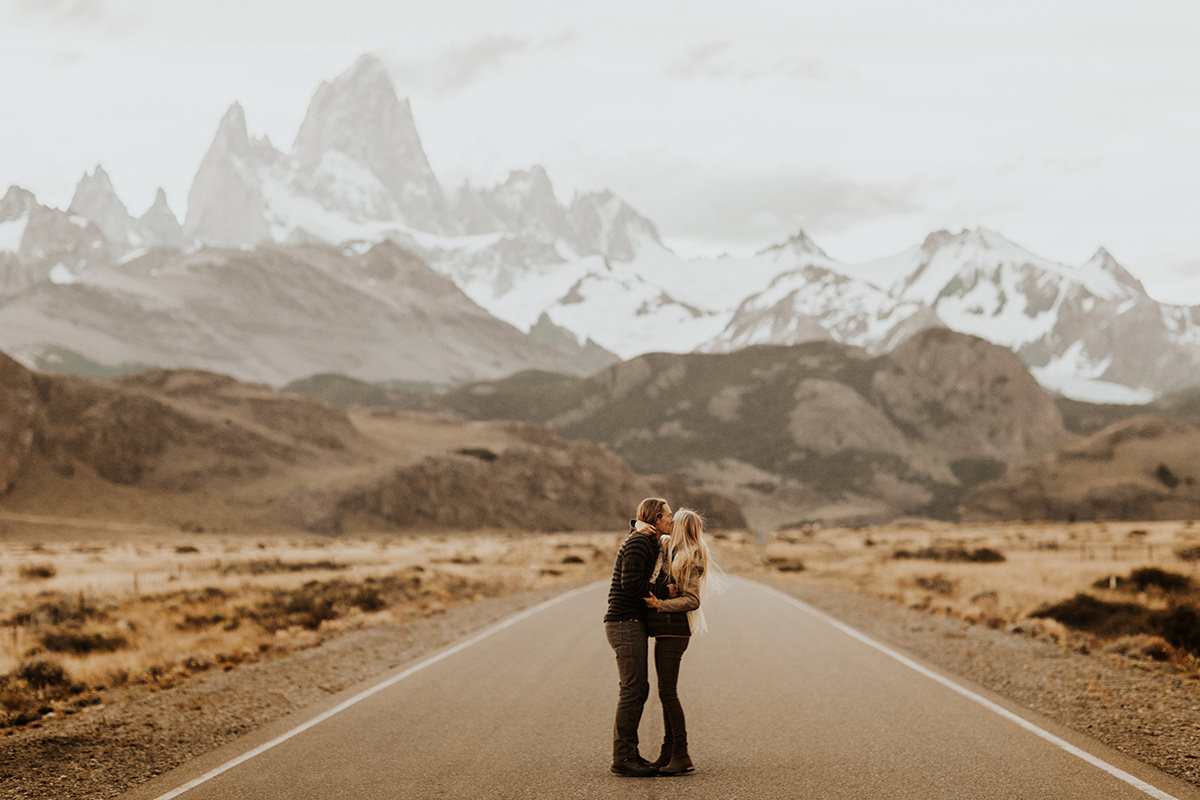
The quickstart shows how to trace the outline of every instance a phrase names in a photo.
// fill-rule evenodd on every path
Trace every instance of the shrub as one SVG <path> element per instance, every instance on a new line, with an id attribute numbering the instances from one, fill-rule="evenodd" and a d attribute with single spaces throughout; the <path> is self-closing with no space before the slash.
<path id="1" fill-rule="evenodd" d="M 1070 627 L 1108 637 L 1131 635 L 1149 632 L 1151 611 L 1147 608 L 1135 603 L 1116 603 L 1103 601 L 1082 592 L 1071 598 L 1035 611 L 1030 615 L 1036 618 L 1049 618 L 1054 619 Z"/>
<path id="2" fill-rule="evenodd" d="M 1186 605 L 1180 605 L 1157 613 L 1157 632 L 1175 647 L 1185 650 L 1193 654 L 1200 654 L 1200 614 L 1194 606 Z"/>
<path id="3" fill-rule="evenodd" d="M 456 451 L 458 454 L 478 459 L 487 462 L 495 461 L 498 457 L 496 453 L 486 448 L 478 447 L 470 447 L 468 448 L 461 448 Z"/>
<path id="4" fill-rule="evenodd" d="M 1166 465 L 1160 463 L 1154 473 L 1155 477 L 1165 486 L 1169 489 L 1173 489 L 1177 487 L 1181 481 Z"/>
<path id="5" fill-rule="evenodd" d="M 37 659 L 21 664 L 16 674 L 36 690 L 69 686 L 71 682 L 63 666 L 56 661 L 49 659 Z"/>
<path id="6" fill-rule="evenodd" d="M 898 550 L 892 554 L 892 559 L 918 559 L 945 562 L 998 563 L 1006 561 L 1006 557 L 1000 552 L 992 548 L 984 547 L 969 551 L 963 546 L 942 547 L 924 547 L 916 551 Z"/>
<path id="7" fill-rule="evenodd" d="M 941 595 L 950 596 L 954 594 L 957 588 L 955 582 L 940 573 L 930 576 L 916 576 L 915 581 L 916 585 L 921 588 Z"/>
<path id="8" fill-rule="evenodd" d="M 1031 616 L 1055 619 L 1068 626 L 1108 638 L 1143 635 L 1160 636 L 1175 648 L 1186 651 L 1194 655 L 1200 655 L 1200 613 L 1195 606 L 1183 604 L 1157 611 L 1135 603 L 1111 603 L 1099 600 L 1086 594 L 1077 594 L 1070 599 L 1034 612 Z"/>
<path id="9" fill-rule="evenodd" d="M 347 568 L 347 564 L 340 564 L 327 559 L 313 562 L 284 562 L 279 559 L 261 559 L 226 565 L 222 570 L 223 574 L 247 574 L 256 576 L 260 575 L 287 572 L 298 572 L 312 570 L 327 570 L 332 571 L 343 570 Z"/>
<path id="10" fill-rule="evenodd" d="M 41 645 L 48 651 L 59 653 L 67 653 L 75 655 L 85 655 L 98 652 L 114 652 L 128 646 L 128 641 L 124 635 L 114 632 L 88 631 L 78 628 L 61 628 L 43 633 L 40 638 Z"/>
<path id="11" fill-rule="evenodd" d="M 1157 661 L 1169 661 L 1175 654 L 1175 650 L 1170 643 L 1160 636 L 1143 634 L 1138 635 L 1122 637 L 1107 648 L 1108 652 L 1113 652 L 1135 658 L 1147 658 Z"/>
<path id="12" fill-rule="evenodd" d="M 1130 574 L 1130 580 L 1141 592 L 1151 586 L 1156 587 L 1166 592 L 1178 592 L 1185 591 L 1191 588 L 1191 580 L 1188 576 L 1168 571 L 1155 567 L 1141 567 L 1133 570 Z"/>
<path id="13" fill-rule="evenodd" d="M 1192 588 L 1192 581 L 1188 576 L 1154 567 L 1143 567 L 1132 570 L 1128 577 L 1109 576 L 1096 580 L 1093 584 L 1093 588 L 1115 588 L 1120 590 L 1141 592 L 1153 587 L 1167 593 L 1175 593 L 1186 592 Z"/>
<path id="14" fill-rule="evenodd" d="M 34 580 L 49 579 L 55 577 L 57 573 L 56 569 L 52 564 L 46 563 L 40 564 L 28 564 L 22 565 L 19 569 L 19 574 L 21 578 L 28 580 Z"/>
<path id="15" fill-rule="evenodd" d="M 9 625 L 28 625 L 41 624 L 56 625 L 66 623 L 82 623 L 88 620 L 108 618 L 106 613 L 88 600 L 81 591 L 77 596 L 53 592 L 40 592 L 37 597 L 37 604 L 31 608 L 15 613 L 5 623 Z"/>
<path id="16" fill-rule="evenodd" d="M 800 572 L 806 569 L 805 565 L 801 559 L 781 557 L 776 557 L 768 558 L 768 564 L 779 572 Z"/>
<path id="17" fill-rule="evenodd" d="M 1181 560 L 1190 562 L 1195 561 L 1200 561 L 1200 544 L 1187 547 L 1182 547 L 1175 550 L 1175 555 Z"/>
<path id="18" fill-rule="evenodd" d="M 384 599 L 379 589 L 373 586 L 363 586 L 359 591 L 357 599 L 355 601 L 355 605 L 364 611 L 369 612 L 379 611 L 386 607 L 387 603 Z"/>

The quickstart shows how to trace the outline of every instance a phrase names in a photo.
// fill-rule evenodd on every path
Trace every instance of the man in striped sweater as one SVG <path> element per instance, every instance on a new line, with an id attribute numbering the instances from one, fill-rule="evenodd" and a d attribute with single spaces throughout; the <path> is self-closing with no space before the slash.
<path id="1" fill-rule="evenodd" d="M 616 655 L 620 684 L 620 690 L 615 721 L 612 771 L 619 775 L 634 777 L 653 777 L 658 770 L 638 754 L 638 729 L 644 706 L 649 694 L 648 669 L 648 646 L 645 597 L 649 594 L 649 580 L 659 555 L 658 535 L 670 533 L 673 525 L 672 509 L 663 498 L 646 498 L 639 506 L 636 520 L 631 520 L 631 532 L 621 547 L 615 562 L 608 600 L 608 609 L 604 619 L 607 638 Z"/>

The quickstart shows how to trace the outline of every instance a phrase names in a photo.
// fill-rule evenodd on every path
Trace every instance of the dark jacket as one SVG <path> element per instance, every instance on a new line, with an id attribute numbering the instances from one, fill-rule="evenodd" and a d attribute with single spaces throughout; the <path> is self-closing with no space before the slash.
<path id="1" fill-rule="evenodd" d="M 608 599 L 608 609 L 603 622 L 612 622 L 626 620 L 646 620 L 646 607 L 644 599 L 650 592 L 649 579 L 659 555 L 659 543 L 656 535 L 648 535 L 633 531 L 622 545 L 615 562 Z"/>

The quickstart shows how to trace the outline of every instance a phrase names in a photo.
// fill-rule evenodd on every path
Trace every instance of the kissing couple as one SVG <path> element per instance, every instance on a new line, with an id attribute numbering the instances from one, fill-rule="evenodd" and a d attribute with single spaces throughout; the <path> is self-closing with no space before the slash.
<path id="1" fill-rule="evenodd" d="M 686 774 L 695 768 L 689 756 L 684 714 L 677 690 L 680 665 L 692 634 L 708 630 L 699 601 L 710 571 L 709 550 L 703 534 L 703 518 L 693 510 L 681 509 L 675 513 L 663 498 L 646 498 L 640 504 L 629 534 L 616 556 L 604 620 L 608 642 L 615 652 L 620 684 L 614 728 L 612 773 L 628 777 L 648 777 Z M 659 757 L 651 763 L 638 752 L 638 728 L 649 692 L 648 669 L 649 638 L 655 638 L 654 661 L 665 731 Z"/>

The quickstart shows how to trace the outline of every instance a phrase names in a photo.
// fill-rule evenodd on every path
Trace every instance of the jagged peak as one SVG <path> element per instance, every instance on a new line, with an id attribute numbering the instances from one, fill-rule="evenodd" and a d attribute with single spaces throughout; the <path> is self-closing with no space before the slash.
<path id="1" fill-rule="evenodd" d="M 115 194 L 111 178 L 100 164 L 96 164 L 91 173 L 85 171 L 78 184 L 77 187 L 93 186 Z"/>
<path id="2" fill-rule="evenodd" d="M 20 218 L 29 212 L 37 203 L 35 195 L 28 190 L 16 185 L 11 185 L 0 201 L 0 222 Z"/>
<path id="3" fill-rule="evenodd" d="M 929 234 L 922 243 L 923 250 L 935 250 L 950 244 L 965 243 L 971 243 L 992 246 L 1002 243 L 1011 244 L 1006 238 L 997 232 L 987 228 L 978 227 L 974 228 L 962 228 L 958 233 L 954 233 L 947 229 L 940 229 Z"/>
<path id="4" fill-rule="evenodd" d="M 389 89 L 395 90 L 389 73 L 383 61 L 375 54 L 368 52 L 359 56 L 351 67 L 335 79 L 335 83 L 344 81 L 357 83 L 372 82 L 386 83 Z"/>
<path id="5" fill-rule="evenodd" d="M 128 216 L 125 206 L 118 196 L 108 173 L 98 163 L 91 173 L 85 172 L 78 183 L 70 205 L 69 210 L 82 215 L 95 222 L 99 220 L 99 216 L 115 211 L 124 216 Z M 112 234 L 115 229 L 110 229 L 105 235 Z"/>
<path id="6" fill-rule="evenodd" d="M 557 200 L 552 183 L 544 167 L 536 164 L 526 169 L 511 170 L 506 179 L 493 190 L 514 191 L 529 196 L 547 196 Z"/>
<path id="7" fill-rule="evenodd" d="M 819 256 L 825 258 L 830 258 L 803 229 L 799 229 L 786 240 L 769 246 L 760 251 L 759 254 L 788 249 Z"/>
<path id="8" fill-rule="evenodd" d="M 219 123 L 214 141 L 215 146 L 219 141 L 228 149 L 234 152 L 244 152 L 249 146 L 249 138 L 246 120 L 244 111 L 240 103 L 235 101 L 228 108 Z"/>
<path id="9" fill-rule="evenodd" d="M 1112 275 L 1117 281 L 1129 287 L 1134 288 L 1144 295 L 1145 291 L 1143 284 L 1125 269 L 1105 247 L 1101 246 L 1083 266 L 1083 270 L 1097 269 Z"/>
<path id="10" fill-rule="evenodd" d="M 147 220 L 155 217 L 164 216 L 169 216 L 171 220 L 178 220 L 174 213 L 170 208 L 164 188 L 159 187 L 156 192 L 154 201 L 147 211 L 142 215 L 141 220 Z"/>

